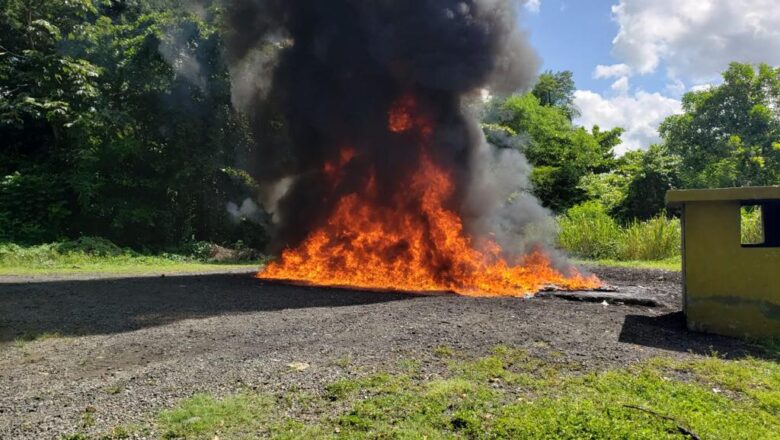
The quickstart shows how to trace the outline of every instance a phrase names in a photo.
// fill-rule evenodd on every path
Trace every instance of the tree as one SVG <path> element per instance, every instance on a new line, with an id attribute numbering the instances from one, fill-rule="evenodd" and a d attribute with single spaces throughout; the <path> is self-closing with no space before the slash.
<path id="1" fill-rule="evenodd" d="M 570 121 L 580 115 L 579 111 L 574 103 L 574 93 L 576 89 L 575 83 L 573 79 L 573 73 L 569 71 L 556 72 L 548 71 L 540 75 L 540 76 L 531 93 L 538 98 L 541 105 L 555 107 L 561 109 Z"/>
<path id="2" fill-rule="evenodd" d="M 543 105 L 534 93 L 518 95 L 493 103 L 485 119 L 488 123 L 488 139 L 495 142 L 495 137 L 501 137 L 502 143 L 520 149 L 534 167 L 531 179 L 534 185 L 535 194 L 547 207 L 560 212 L 584 200 L 586 193 L 578 186 L 582 176 L 594 172 L 602 172 L 609 169 L 614 159 L 613 148 L 619 143 L 620 129 L 603 132 L 596 126 L 592 133 L 581 127 L 573 126 L 565 110 L 559 107 Z M 520 134 L 512 143 L 505 142 L 506 137 L 514 134 Z"/>
<path id="3" fill-rule="evenodd" d="M 625 221 L 637 219 L 646 220 L 656 216 L 664 210 L 666 206 L 665 199 L 666 191 L 680 186 L 678 173 L 679 161 L 662 146 L 654 145 L 647 150 L 630 152 L 620 158 L 618 167 L 628 179 L 624 198 L 618 206 L 613 210 L 613 214 Z"/>
<path id="4" fill-rule="evenodd" d="M 666 148 L 680 159 L 680 177 L 684 186 L 696 188 L 759 185 L 771 185 L 780 183 L 780 70 L 764 64 L 754 67 L 748 64 L 732 63 L 727 71 L 723 73 L 724 84 L 700 91 L 687 93 L 683 98 L 683 114 L 671 116 L 664 121 L 660 130 Z"/>
<path id="5" fill-rule="evenodd" d="M 244 227 L 231 221 L 225 205 L 230 201 L 241 202 L 256 191 L 247 175 L 231 167 L 254 144 L 245 118 L 231 107 L 230 78 L 222 56 L 222 41 L 216 26 L 187 11 L 181 0 L 137 0 L 47 2 L 35 0 L 1 0 L 4 12 L 0 27 L 0 136 L 4 142 L 0 155 L 0 240 L 39 242 L 67 236 L 101 235 L 120 243 L 157 248 L 176 245 L 193 238 L 223 242 L 239 240 L 260 247 L 264 238 L 260 225 L 248 236 Z M 168 11 L 157 12 L 162 4 L 182 4 Z"/>
<path id="6" fill-rule="evenodd" d="M 96 82 L 100 69 L 89 61 L 74 57 L 62 49 L 67 36 L 80 33 L 79 24 L 95 13 L 92 1 L 84 0 L 66 2 L 3 0 L 0 4 L 2 15 L 0 22 L 0 137 L 2 144 L 0 151 L 0 239 L 14 239 L 50 240 L 57 237 L 74 208 L 75 195 L 68 188 L 64 172 L 56 172 L 69 169 L 71 156 L 69 146 L 91 128 L 95 114 L 94 108 L 98 91 Z"/>
<path id="7" fill-rule="evenodd" d="M 599 203 L 614 217 L 626 223 L 636 219 L 645 220 L 656 216 L 665 209 L 665 195 L 668 190 L 679 187 L 679 177 L 678 172 L 679 160 L 660 145 L 653 145 L 647 150 L 637 150 L 628 152 L 614 161 L 614 167 L 607 172 L 587 174 L 580 181 L 579 186 L 587 195 L 589 199 Z"/>

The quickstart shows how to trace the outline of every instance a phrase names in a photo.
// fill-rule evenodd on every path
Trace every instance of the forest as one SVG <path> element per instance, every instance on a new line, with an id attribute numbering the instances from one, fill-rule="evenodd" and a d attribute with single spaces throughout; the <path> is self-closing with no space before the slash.
<path id="1" fill-rule="evenodd" d="M 94 237 L 142 252 L 188 252 L 204 243 L 262 250 L 268 241 L 269 215 L 246 200 L 256 197 L 259 187 L 248 161 L 258 148 L 249 126 L 249 116 L 234 106 L 232 75 L 223 57 L 223 7 L 220 2 L 187 2 L 172 0 L 0 0 L 0 243 L 28 246 Z M 557 216 L 560 227 L 559 245 L 582 258 L 637 260 L 669 258 L 679 254 L 679 222 L 665 209 L 664 196 L 667 189 L 772 185 L 780 182 L 780 70 L 767 65 L 731 64 L 719 84 L 683 95 L 683 113 L 668 117 L 660 127 L 661 142 L 619 155 L 622 128 L 579 127 L 575 122 L 580 110 L 574 105 L 575 84 L 571 72 L 543 72 L 532 89 L 490 101 L 483 110 L 483 128 L 489 141 L 501 148 L 519 148 L 533 166 L 532 182 L 535 195 Z"/>

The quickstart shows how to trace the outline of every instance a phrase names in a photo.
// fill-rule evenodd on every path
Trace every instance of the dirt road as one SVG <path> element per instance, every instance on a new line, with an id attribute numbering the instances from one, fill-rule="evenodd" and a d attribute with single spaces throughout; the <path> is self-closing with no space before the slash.
<path id="1" fill-rule="evenodd" d="M 434 374 L 434 350 L 442 345 L 477 356 L 498 344 L 524 348 L 537 356 L 563 359 L 573 368 L 599 369 L 622 365 L 659 354 L 690 356 L 713 351 L 738 357 L 750 352 L 750 347 L 736 340 L 687 332 L 679 312 L 679 274 L 651 271 L 600 269 L 598 274 L 609 283 L 632 289 L 662 305 L 653 307 L 580 302 L 551 298 L 470 298 L 451 295 L 422 296 L 287 286 L 261 282 L 248 274 L 231 274 L 82 280 L 0 279 L 0 439 L 60 438 L 61 434 L 78 431 L 101 432 L 115 425 L 140 421 L 196 392 L 230 393 L 247 387 L 277 392 L 292 386 L 316 389 L 335 379 L 376 369 L 394 369 L 402 359 L 417 359 Z M 294 372 L 287 366 L 294 361 L 311 365 L 303 372 Z M 82 418 L 86 410 L 91 414 L 89 424 Z"/>

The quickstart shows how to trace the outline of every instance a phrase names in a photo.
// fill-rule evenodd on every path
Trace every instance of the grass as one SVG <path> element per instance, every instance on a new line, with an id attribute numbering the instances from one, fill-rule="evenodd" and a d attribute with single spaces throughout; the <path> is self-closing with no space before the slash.
<path id="1" fill-rule="evenodd" d="M 124 390 L 125 386 L 121 383 L 117 383 L 117 384 L 112 385 L 105 388 L 104 390 L 107 394 L 111 395 L 115 395 L 119 394 Z"/>
<path id="2" fill-rule="evenodd" d="M 602 266 L 635 268 L 644 269 L 655 269 L 673 271 L 681 271 L 682 267 L 682 261 L 680 256 L 655 261 L 651 260 L 638 260 L 624 261 L 611 259 L 589 260 L 576 260 L 577 263 L 584 264 L 593 264 Z"/>
<path id="3" fill-rule="evenodd" d="M 26 347 L 28 343 L 35 342 L 43 341 L 53 339 L 58 339 L 64 337 L 58 332 L 44 332 L 46 333 L 36 334 L 27 333 L 22 336 L 15 339 L 14 344 L 17 348 L 22 348 Z"/>
<path id="4" fill-rule="evenodd" d="M 681 225 L 679 219 L 671 218 L 661 215 L 643 222 L 634 221 L 626 225 L 620 225 L 606 212 L 604 207 L 595 202 L 589 202 L 570 209 L 567 213 L 558 219 L 559 229 L 558 243 L 560 247 L 576 257 L 594 260 L 609 260 L 630 262 L 639 261 L 664 261 L 681 257 Z"/>
<path id="5" fill-rule="evenodd" d="M 229 264 L 207 263 L 193 263 L 173 262 L 162 260 L 150 260 L 144 259 L 140 261 L 133 260 L 127 261 L 98 261 L 71 266 L 58 264 L 34 267 L 16 266 L 10 266 L 0 267 L 0 276 L 27 275 L 57 275 L 80 274 L 147 274 L 166 273 L 173 274 L 178 273 L 235 270 L 256 270 L 260 264 Z"/>
<path id="6" fill-rule="evenodd" d="M 152 426 L 143 428 L 166 439 L 234 439 L 267 437 L 279 439 L 485 439 L 508 438 L 545 439 L 686 439 L 688 431 L 706 439 L 774 439 L 780 430 L 780 363 L 760 359 L 727 360 L 714 357 L 683 359 L 657 358 L 623 368 L 602 372 L 578 373 L 569 366 L 533 358 L 521 351 L 499 346 L 490 356 L 475 359 L 443 358 L 438 361 L 447 364 L 448 373 L 439 378 L 425 379 L 415 372 L 391 374 L 385 373 L 333 382 L 320 394 L 312 395 L 300 391 L 279 395 L 249 391 L 221 398 L 200 394 L 183 401 L 176 407 L 158 414 Z"/>
<path id="7" fill-rule="evenodd" d="M 664 214 L 642 222 L 634 221 L 626 225 L 621 225 L 606 212 L 605 208 L 596 202 L 588 202 L 572 208 L 558 218 L 559 232 L 557 245 L 577 258 L 583 259 L 587 262 L 610 266 L 676 270 L 681 270 L 681 248 L 682 236 L 680 219 L 668 218 Z M 741 211 L 741 243 L 761 243 L 763 239 L 763 225 L 760 210 L 750 207 L 743 207 Z"/>
<path id="8" fill-rule="evenodd" d="M 758 244 L 763 243 L 764 239 L 763 235 L 763 222 L 761 209 L 753 206 L 742 206 L 741 211 L 740 231 L 741 233 L 741 243 L 746 244 Z"/>
<path id="9" fill-rule="evenodd" d="M 164 253 L 156 255 L 143 255 L 128 249 L 121 248 L 106 240 L 86 237 L 76 241 L 55 243 L 32 246 L 22 246 L 6 243 L 0 245 L 0 275 L 72 274 L 85 273 L 104 273 L 127 274 L 194 272 L 240 269 L 252 270 L 259 266 L 260 262 L 243 262 L 226 264 L 207 262 L 204 255 Z"/>

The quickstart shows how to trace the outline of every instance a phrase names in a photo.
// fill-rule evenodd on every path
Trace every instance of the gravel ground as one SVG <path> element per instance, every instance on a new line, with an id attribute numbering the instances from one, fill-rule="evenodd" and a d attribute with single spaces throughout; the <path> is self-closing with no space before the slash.
<path id="1" fill-rule="evenodd" d="M 498 343 L 526 349 L 533 354 L 575 367 L 594 370 L 623 366 L 655 355 L 696 356 L 714 351 L 729 356 L 751 355 L 751 348 L 737 340 L 688 332 L 680 312 L 680 274 L 659 271 L 595 268 L 595 272 L 608 283 L 661 304 L 656 307 L 572 301 L 556 298 L 470 298 L 451 295 L 409 295 L 281 285 L 258 281 L 249 274 L 197 274 L 161 277 L 65 279 L 61 278 L 0 278 L 0 439 L 54 439 L 75 431 L 103 432 L 117 425 L 142 421 L 196 392 L 224 394 L 247 388 L 277 392 L 293 387 L 315 390 L 336 379 L 375 370 L 393 370 L 404 359 L 419 359 L 425 374 L 437 375 L 434 348 L 445 345 L 473 356 L 482 355 Z M 83 412 L 93 413 L 95 425 L 82 428 Z M 287 366 L 294 361 L 311 365 L 300 373 Z M 50 333 L 58 336 L 23 343 L 18 340 Z"/>

